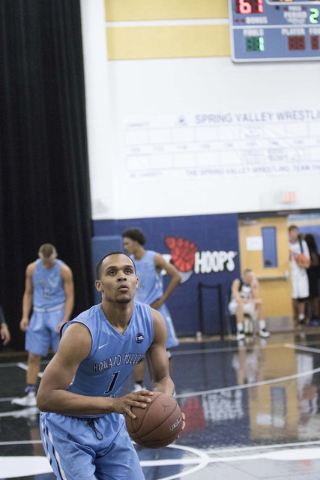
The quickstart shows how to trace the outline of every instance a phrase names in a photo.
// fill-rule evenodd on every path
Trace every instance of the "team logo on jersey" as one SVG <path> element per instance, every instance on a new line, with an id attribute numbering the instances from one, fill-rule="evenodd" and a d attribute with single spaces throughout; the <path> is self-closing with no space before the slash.
<path id="1" fill-rule="evenodd" d="M 143 334 L 139 332 L 136 336 L 136 342 L 138 343 L 142 343 L 144 339 L 144 335 Z"/>

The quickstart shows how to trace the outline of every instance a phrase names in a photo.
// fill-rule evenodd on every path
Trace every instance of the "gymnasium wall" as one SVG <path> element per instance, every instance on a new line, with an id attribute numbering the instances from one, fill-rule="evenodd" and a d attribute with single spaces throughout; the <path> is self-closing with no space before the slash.
<path id="1" fill-rule="evenodd" d="M 147 0 L 105 0 L 82 0 L 89 146 L 93 219 L 106 219 L 190 215 L 269 210 L 318 208 L 318 186 L 320 162 L 320 128 L 319 63 L 308 61 L 250 63 L 236 64 L 231 61 L 227 0 Z"/>
<path id="2" fill-rule="evenodd" d="M 166 303 L 172 315 L 177 332 L 181 335 L 193 334 L 200 329 L 206 334 L 219 333 L 220 329 L 220 313 L 225 314 L 224 310 L 228 299 L 229 289 L 234 278 L 239 278 L 238 218 L 236 214 L 171 217 L 143 218 L 121 220 L 100 220 L 94 222 L 93 256 L 104 243 L 107 251 L 122 248 L 122 234 L 126 229 L 135 227 L 143 230 L 147 240 L 145 248 L 159 252 L 169 261 L 173 257 L 177 268 L 182 278 L 182 282 Z M 212 287 L 221 285 L 221 302 L 217 289 L 204 288 L 202 294 L 203 326 L 199 325 L 198 283 Z M 110 241 L 114 242 L 118 238 L 118 248 L 109 248 Z M 169 281 L 165 275 L 164 279 L 165 287 Z M 96 294 L 96 302 L 102 301 Z M 102 249 L 96 259 L 101 258 Z"/>
<path id="3" fill-rule="evenodd" d="M 94 0 L 81 0 L 86 84 L 88 135 L 94 237 L 120 235 L 128 227 L 137 226 L 143 228 L 147 238 L 147 247 L 169 256 L 168 237 L 194 243 L 198 253 L 189 269 L 190 276 L 167 301 L 179 334 L 195 333 L 199 319 L 197 299 L 199 281 L 208 285 L 222 284 L 223 309 L 232 280 L 239 276 L 238 237 L 238 213 L 319 208 L 318 191 L 320 160 L 320 129 L 319 62 L 300 62 L 232 63 L 227 0 Z M 204 290 L 204 330 L 211 333 L 219 330 L 218 302 L 214 290 Z M 202 259 L 207 272 L 196 272 L 198 258 Z M 236 253 L 231 263 L 225 256 Z"/>

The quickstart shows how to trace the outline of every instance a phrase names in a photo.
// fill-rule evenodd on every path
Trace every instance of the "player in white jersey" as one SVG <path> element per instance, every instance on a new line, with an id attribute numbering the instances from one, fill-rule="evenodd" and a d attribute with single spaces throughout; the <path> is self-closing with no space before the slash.
<path id="1" fill-rule="evenodd" d="M 138 282 L 132 259 L 121 252 L 113 252 L 102 258 L 97 267 L 96 289 L 102 294 L 102 302 L 79 315 L 64 328 L 58 351 L 45 370 L 41 381 L 37 398 L 40 410 L 47 413 L 41 413 L 40 427 L 45 451 L 58 480 L 143 480 L 144 476 L 136 453 L 125 426 L 124 414 L 134 417 L 130 407 L 145 408 L 151 400 L 152 391 L 143 390 L 118 397 L 121 386 L 141 357 L 147 354 L 154 391 L 172 394 L 175 387 L 170 377 L 168 357 L 165 350 L 166 334 L 165 323 L 161 315 L 147 305 L 133 301 Z"/>
<path id="2" fill-rule="evenodd" d="M 50 346 L 56 351 L 59 343 L 61 326 L 68 321 L 72 312 L 74 303 L 74 289 L 71 269 L 63 262 L 57 259 L 57 252 L 55 246 L 47 243 L 41 246 L 38 253 L 39 259 L 27 266 L 26 272 L 25 289 L 22 308 L 23 314 L 20 324 L 20 329 L 26 333 L 25 347 L 28 352 L 28 367 L 26 379 L 25 397 L 13 399 L 12 403 L 19 406 L 30 407 L 36 405 L 36 389 L 41 357 L 47 355 Z M 32 308 L 33 310 L 30 322 L 29 317 Z"/>
<path id="3" fill-rule="evenodd" d="M 265 321 L 262 316 L 262 300 L 258 296 L 258 282 L 251 269 L 245 269 L 241 279 L 235 279 L 232 284 L 231 291 L 231 299 L 229 305 L 229 310 L 231 314 L 236 315 L 237 323 L 237 340 L 241 340 L 245 337 L 244 326 L 244 318 L 245 314 L 250 315 L 251 319 L 254 320 L 258 319 L 259 323 L 259 333 L 261 337 L 269 337 L 270 333 L 265 329 Z"/>
<path id="4" fill-rule="evenodd" d="M 165 303 L 167 299 L 174 291 L 181 281 L 181 277 L 177 269 L 171 264 L 165 261 L 163 257 L 157 252 L 149 250 L 145 250 L 143 246 L 146 241 L 144 234 L 138 229 L 130 229 L 122 233 L 123 237 L 124 247 L 127 252 L 135 262 L 137 274 L 139 281 L 139 287 L 136 294 L 136 300 L 148 304 L 153 308 L 159 311 L 165 320 L 167 329 L 167 338 L 166 347 L 168 351 L 169 360 L 171 357 L 171 353 L 169 349 L 178 345 L 179 343 L 174 327 L 170 313 Z M 135 384 L 134 389 L 137 391 L 143 387 L 144 369 L 143 362 L 140 362 L 134 369 Z M 161 273 L 163 269 L 171 278 L 168 286 L 164 292 L 163 286 L 163 277 Z"/>
<path id="5" fill-rule="evenodd" d="M 302 325 L 305 323 L 305 305 L 309 295 L 309 284 L 307 272 L 307 269 L 310 265 L 310 254 L 306 241 L 298 238 L 299 233 L 297 225 L 291 225 L 288 230 L 289 236 L 289 245 L 290 247 L 289 254 L 291 273 L 292 294 L 294 315 L 299 324 Z M 300 261 L 302 256 L 305 256 L 302 262 Z"/>

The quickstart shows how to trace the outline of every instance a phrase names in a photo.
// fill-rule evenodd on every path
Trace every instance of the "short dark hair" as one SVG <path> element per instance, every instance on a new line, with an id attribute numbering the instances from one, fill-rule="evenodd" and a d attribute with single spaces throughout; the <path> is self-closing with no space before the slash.
<path id="1" fill-rule="evenodd" d="M 288 229 L 289 232 L 296 229 L 297 230 L 298 230 L 298 226 L 294 225 L 290 225 Z"/>
<path id="2" fill-rule="evenodd" d="M 146 239 L 142 231 L 137 228 L 133 228 L 125 231 L 122 235 L 123 239 L 125 237 L 132 239 L 131 240 L 137 241 L 140 245 L 144 245 L 146 243 Z"/>
<path id="3" fill-rule="evenodd" d="M 112 251 L 104 256 L 98 263 L 96 267 L 96 279 L 99 280 L 100 278 L 100 274 L 101 266 L 105 258 L 112 255 L 124 255 L 128 257 L 130 259 L 133 264 L 135 272 L 136 272 L 136 267 L 134 262 L 130 256 L 125 253 L 121 251 Z"/>
<path id="4" fill-rule="evenodd" d="M 54 245 L 49 243 L 46 243 L 40 246 L 38 254 L 40 255 L 40 254 L 44 256 L 42 257 L 49 258 L 54 254 L 58 255 L 56 249 Z"/>
<path id="5" fill-rule="evenodd" d="M 252 269 L 248 268 L 246 269 L 244 269 L 243 273 L 244 275 L 252 272 Z"/>

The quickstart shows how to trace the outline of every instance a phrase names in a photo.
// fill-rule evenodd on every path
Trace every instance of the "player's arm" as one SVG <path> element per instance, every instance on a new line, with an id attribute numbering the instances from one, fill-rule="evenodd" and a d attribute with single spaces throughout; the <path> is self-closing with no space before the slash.
<path id="1" fill-rule="evenodd" d="M 151 304 L 151 308 L 158 309 L 166 302 L 167 299 L 174 291 L 181 282 L 181 277 L 177 269 L 171 264 L 165 261 L 165 260 L 160 254 L 156 254 L 154 259 L 156 271 L 160 272 L 161 270 L 165 270 L 168 275 L 172 277 L 167 288 L 161 297 Z"/>
<path id="2" fill-rule="evenodd" d="M 150 376 L 153 386 L 153 391 L 160 391 L 172 395 L 174 391 L 174 384 L 170 376 L 169 369 L 169 361 L 166 349 L 166 337 L 167 333 L 164 319 L 160 313 L 152 309 L 153 324 L 154 330 L 154 336 L 153 341 L 147 352 L 146 356 L 148 364 Z"/>
<path id="3" fill-rule="evenodd" d="M 5 345 L 9 343 L 11 339 L 11 337 L 7 324 L 4 322 L 3 321 L 0 325 L 0 337 L 3 342 L 3 345 Z"/>
<path id="4" fill-rule="evenodd" d="M 239 279 L 235 279 L 232 284 L 231 291 L 232 289 L 232 294 L 237 303 L 243 302 L 243 300 L 240 295 L 239 292 L 240 281 Z"/>
<path id="5" fill-rule="evenodd" d="M 74 306 L 74 288 L 73 277 L 71 269 L 65 264 L 61 264 L 61 268 L 60 270 L 61 276 L 63 283 L 65 295 L 65 304 L 64 317 L 58 326 L 57 331 L 59 332 L 62 325 L 70 319 Z"/>
<path id="6" fill-rule="evenodd" d="M 39 409 L 46 412 L 53 412 L 61 414 L 81 415 L 88 415 L 107 414 L 112 412 L 119 413 L 126 413 L 135 418 L 131 411 L 131 406 L 137 406 L 142 408 L 146 408 L 146 403 L 152 401 L 149 399 L 151 392 L 145 391 L 137 393 L 132 393 L 121 398 L 101 397 L 95 397 L 80 395 L 67 391 L 80 363 L 89 355 L 92 343 L 90 332 L 84 324 L 76 323 L 68 327 L 61 340 L 57 352 L 44 371 L 40 384 L 37 396 L 37 404 Z"/>
<path id="7" fill-rule="evenodd" d="M 25 289 L 23 297 L 22 306 L 22 318 L 20 322 L 20 329 L 25 332 L 29 324 L 29 317 L 31 310 L 33 302 L 33 288 L 32 277 L 35 270 L 36 262 L 33 262 L 27 266 L 26 270 L 25 285 Z"/>

